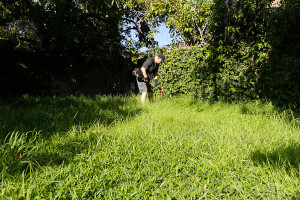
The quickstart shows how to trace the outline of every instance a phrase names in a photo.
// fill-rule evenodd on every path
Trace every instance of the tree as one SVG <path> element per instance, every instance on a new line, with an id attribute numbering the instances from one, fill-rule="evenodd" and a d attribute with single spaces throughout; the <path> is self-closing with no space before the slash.
<path id="1" fill-rule="evenodd" d="M 97 75 L 97 79 L 102 80 L 102 92 L 112 91 L 112 87 L 118 82 L 115 71 L 123 71 L 127 61 L 124 61 L 122 55 L 124 47 L 121 41 L 128 30 L 124 29 L 123 24 L 129 22 L 133 24 L 133 28 L 137 30 L 141 41 L 150 46 L 153 41 L 148 35 L 149 28 L 148 24 L 139 17 L 144 11 L 140 6 L 132 4 L 126 4 L 126 1 L 118 1 L 104 0 L 100 1 L 92 0 L 80 0 L 76 1 L 66 0 L 41 0 L 37 1 L 29 0 L 3 0 L 0 4 L 1 23 L 0 32 L 2 41 L 12 41 L 18 45 L 9 51 L 5 51 L 8 47 L 3 49 L 3 54 L 11 58 L 6 60 L 5 68 L 1 71 L 8 73 L 12 68 L 7 66 L 12 66 L 18 70 L 22 70 L 35 75 L 30 75 L 30 79 L 38 79 L 46 84 L 49 89 L 53 86 L 53 82 L 85 82 Z M 24 53 L 14 54 L 18 51 L 22 51 Z M 21 54 L 26 55 L 26 57 L 20 56 Z"/>
<path id="2" fill-rule="evenodd" d="M 188 45 L 193 45 L 205 43 L 210 40 L 210 35 L 208 31 L 208 26 L 210 22 L 211 18 L 211 9 L 212 3 L 208 0 L 195 1 L 181 0 L 168 0 L 158 1 L 140 0 L 139 2 L 144 6 L 147 11 L 145 18 L 152 27 L 157 27 L 160 23 L 164 22 L 170 29 L 172 36 L 178 36 Z"/>

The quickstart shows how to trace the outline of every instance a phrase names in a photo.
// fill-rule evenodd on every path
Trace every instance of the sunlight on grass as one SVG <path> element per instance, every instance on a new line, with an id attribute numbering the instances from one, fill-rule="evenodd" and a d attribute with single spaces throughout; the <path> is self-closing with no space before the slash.
<path id="1" fill-rule="evenodd" d="M 2 140 L 0 148 L 1 156 L 1 197 L 11 199 L 25 198 L 74 199 L 199 199 L 300 199 L 300 131 L 296 116 L 290 111 L 279 112 L 272 104 L 255 105 L 249 104 L 233 104 L 201 102 L 189 97 L 179 97 L 171 99 L 157 98 L 155 102 L 143 106 L 139 104 L 139 97 L 132 96 L 122 97 L 99 96 L 94 98 L 83 97 L 49 98 L 39 98 L 27 97 L 0 104 L 5 113 L 0 114 Z"/>

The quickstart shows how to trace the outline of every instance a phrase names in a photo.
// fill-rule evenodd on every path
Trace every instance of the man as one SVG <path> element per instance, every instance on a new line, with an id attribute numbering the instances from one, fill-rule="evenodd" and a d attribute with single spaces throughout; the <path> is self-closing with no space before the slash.
<path id="1" fill-rule="evenodd" d="M 154 77 L 155 86 L 159 85 L 158 84 L 158 73 L 159 63 L 160 65 L 163 61 L 164 63 L 165 56 L 161 53 L 160 52 L 157 56 L 149 58 L 144 62 L 141 68 L 141 70 L 143 73 L 143 77 L 138 77 L 137 79 L 137 83 L 139 90 L 142 94 L 141 99 L 142 104 L 144 104 L 146 100 L 147 95 L 148 93 L 148 98 L 151 102 L 153 97 L 153 92 L 150 83 L 151 79 Z"/>

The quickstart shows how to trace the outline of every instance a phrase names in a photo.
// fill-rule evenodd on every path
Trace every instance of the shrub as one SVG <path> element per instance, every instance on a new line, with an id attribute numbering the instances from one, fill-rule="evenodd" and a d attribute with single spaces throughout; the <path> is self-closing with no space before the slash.
<path id="1" fill-rule="evenodd" d="M 166 52 L 167 63 L 160 67 L 160 74 L 162 77 L 162 84 L 164 89 L 170 94 L 193 94 L 198 96 L 203 99 L 215 100 L 222 99 L 229 101 L 234 100 L 253 100 L 259 98 L 259 92 L 257 89 L 257 85 L 259 81 L 259 75 L 260 69 L 264 64 L 267 56 L 266 52 L 269 44 L 260 44 L 260 50 L 256 50 L 258 45 L 247 47 L 240 42 L 239 46 L 229 46 L 223 45 L 215 46 L 211 45 L 201 46 L 194 46 L 186 48 L 174 48 Z"/>

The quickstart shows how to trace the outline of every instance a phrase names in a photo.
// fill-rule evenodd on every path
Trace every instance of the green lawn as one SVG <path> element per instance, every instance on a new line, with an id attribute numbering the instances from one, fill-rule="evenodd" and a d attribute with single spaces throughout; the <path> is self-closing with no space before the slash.
<path id="1" fill-rule="evenodd" d="M 300 199 L 300 122 L 291 110 L 279 111 L 270 104 L 257 105 L 243 104 L 208 103 L 194 100 L 186 96 L 169 99 L 160 96 L 153 104 L 140 105 L 138 96 L 117 97 L 101 96 L 94 97 L 36 98 L 28 96 L 0 101 L 0 152 L 1 188 L 0 199 Z"/>

